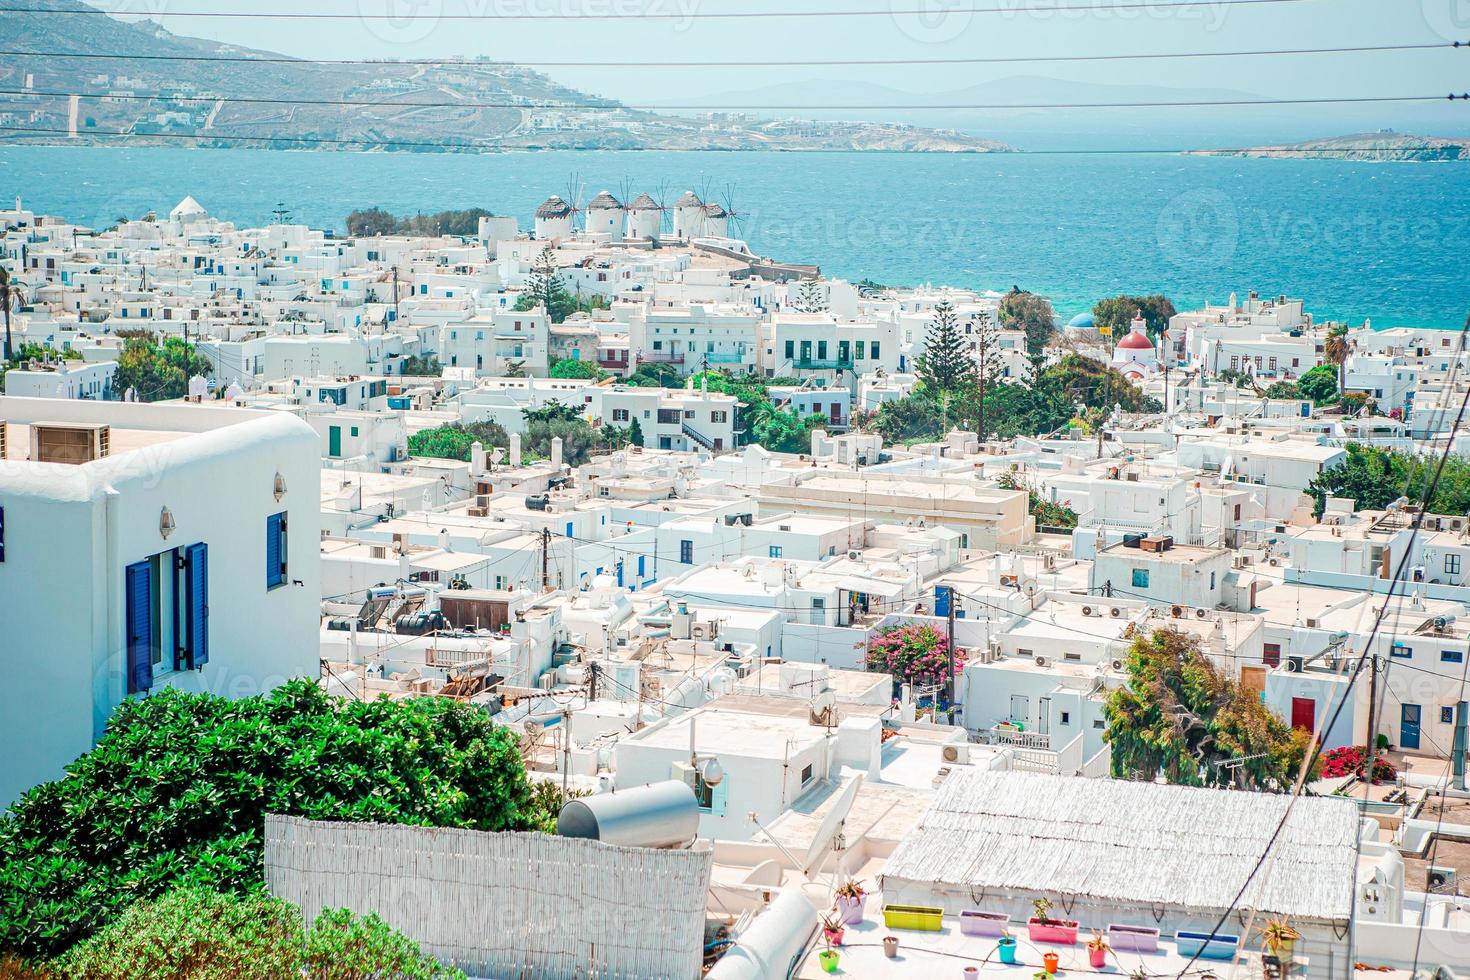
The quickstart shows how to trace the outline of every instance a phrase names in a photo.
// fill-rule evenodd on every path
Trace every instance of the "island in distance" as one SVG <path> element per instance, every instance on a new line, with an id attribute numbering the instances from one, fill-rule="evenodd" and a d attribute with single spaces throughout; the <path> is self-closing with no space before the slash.
<path id="1" fill-rule="evenodd" d="M 78 11 L 88 6 L 76 0 L 20 0 L 18 9 L 6 15 L 6 50 L 0 66 L 0 117 L 15 127 L 11 140 L 32 143 L 105 143 L 123 133 L 130 144 L 228 146 L 240 143 L 275 148 L 442 150 L 611 149 L 624 150 L 865 150 L 968 153 L 1010 151 L 1006 143 L 954 131 L 893 122 L 795 119 L 733 110 L 684 115 L 637 109 L 564 86 L 544 74 L 509 62 L 488 60 L 315 62 L 220 42 L 175 35 L 151 21 L 124 22 L 107 16 L 61 17 L 35 11 Z M 89 79 L 72 115 L 71 98 L 80 76 Z"/>
<path id="2" fill-rule="evenodd" d="M 1442 162 L 1470 160 L 1470 138 L 1450 138 L 1404 134 L 1389 130 L 1382 130 L 1377 132 L 1312 139 L 1294 143 L 1241 148 L 1191 151 L 1192 155 L 1227 156 L 1292 159 L 1325 159 L 1372 162 Z"/>

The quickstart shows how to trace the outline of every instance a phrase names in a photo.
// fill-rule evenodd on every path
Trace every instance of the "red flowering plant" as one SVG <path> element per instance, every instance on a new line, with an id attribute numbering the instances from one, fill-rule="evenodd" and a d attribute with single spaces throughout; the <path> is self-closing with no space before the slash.
<path id="1" fill-rule="evenodd" d="M 1362 779 L 1368 763 L 1369 753 L 1366 746 L 1343 746 L 1326 751 L 1322 757 L 1322 776 L 1326 778 L 1338 778 L 1352 775 Z M 1380 757 L 1373 762 L 1372 783 L 1392 782 L 1397 776 L 1397 769 L 1384 758 Z"/>
<path id="2" fill-rule="evenodd" d="M 878 632 L 870 642 L 866 658 L 866 666 L 869 671 L 889 673 L 899 682 L 944 684 L 950 678 L 950 652 L 947 638 L 932 626 L 914 623 L 888 627 Z M 956 647 L 953 658 L 956 676 L 963 669 L 966 652 Z"/>

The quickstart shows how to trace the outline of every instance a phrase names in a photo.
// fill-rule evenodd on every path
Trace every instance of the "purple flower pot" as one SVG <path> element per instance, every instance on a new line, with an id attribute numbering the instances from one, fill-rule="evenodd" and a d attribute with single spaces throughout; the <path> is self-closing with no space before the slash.
<path id="1" fill-rule="evenodd" d="M 1106 931 L 1106 937 L 1111 948 L 1120 952 L 1157 953 L 1160 932 L 1157 928 L 1117 924 L 1108 924 Z"/>
<path id="2" fill-rule="evenodd" d="M 849 925 L 857 925 L 863 921 L 865 910 L 866 894 L 855 898 L 842 895 L 836 896 L 836 909 L 843 923 Z"/>
<path id="3" fill-rule="evenodd" d="M 978 910 L 961 910 L 960 915 L 961 932 L 966 935 L 981 937 L 999 938 L 1005 934 L 1010 921 L 1008 914 Z"/>

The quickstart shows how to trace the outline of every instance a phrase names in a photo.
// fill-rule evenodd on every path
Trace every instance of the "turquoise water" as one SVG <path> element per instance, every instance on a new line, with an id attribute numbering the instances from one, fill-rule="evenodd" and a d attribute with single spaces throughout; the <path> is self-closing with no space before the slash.
<path id="1" fill-rule="evenodd" d="M 1138 155 L 963 155 L 870 153 L 562 152 L 475 155 L 134 148 L 0 146 L 0 200 L 22 195 L 28 207 L 97 226 L 169 207 L 191 193 L 213 214 L 242 224 L 265 222 L 279 201 L 312 226 L 342 229 L 348 210 L 377 205 L 399 214 L 478 206 L 519 217 L 525 229 L 537 203 L 579 181 L 585 198 L 601 189 L 663 192 L 669 203 L 685 189 L 708 192 L 744 216 L 740 232 L 758 252 L 789 261 L 818 263 L 828 275 L 898 284 L 932 283 L 1004 290 L 1014 285 L 1048 294 L 1067 317 L 1112 292 L 1164 292 L 1182 308 L 1249 290 L 1303 297 L 1317 317 L 1373 319 L 1375 325 L 1460 326 L 1470 308 L 1470 164 L 1391 164 Z"/>

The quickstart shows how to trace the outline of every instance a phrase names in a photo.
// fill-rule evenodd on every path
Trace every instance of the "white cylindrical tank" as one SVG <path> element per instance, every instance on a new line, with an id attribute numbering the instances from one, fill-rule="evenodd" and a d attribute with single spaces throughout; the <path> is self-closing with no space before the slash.
<path id="1" fill-rule="evenodd" d="M 639 195 L 626 209 L 626 234 L 628 239 L 657 241 L 662 229 L 662 211 L 657 203 L 647 193 Z"/>
<path id="2" fill-rule="evenodd" d="M 696 238 L 704 236 L 705 214 L 705 205 L 693 191 L 686 191 L 675 204 L 673 221 L 675 237 L 686 239 Z"/>
<path id="3" fill-rule="evenodd" d="M 760 980 L 787 976 L 792 962 L 809 940 L 817 926 L 817 911 L 798 888 L 786 888 L 780 890 L 768 907 L 755 918 L 707 974 L 707 980 Z"/>
<path id="4" fill-rule="evenodd" d="M 612 241 L 622 240 L 623 208 L 620 202 L 605 189 L 588 202 L 585 211 L 585 233 L 590 236 L 595 235 L 606 235 Z"/>
<path id="5" fill-rule="evenodd" d="M 554 194 L 536 209 L 535 216 L 536 235 L 537 239 L 556 240 L 572 237 L 572 206 Z"/>
<path id="6" fill-rule="evenodd" d="M 698 802 L 692 789 L 682 781 L 670 780 L 625 790 L 570 800 L 560 810 L 556 832 L 561 836 L 596 840 L 604 843 L 633 847 L 675 847 L 687 844 L 697 836 L 700 815 Z"/>

